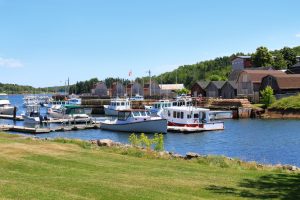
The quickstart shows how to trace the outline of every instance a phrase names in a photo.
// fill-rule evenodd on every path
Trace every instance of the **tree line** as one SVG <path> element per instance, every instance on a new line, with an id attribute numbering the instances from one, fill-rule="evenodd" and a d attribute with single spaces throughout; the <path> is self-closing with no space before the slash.
<path id="1" fill-rule="evenodd" d="M 179 66 L 178 68 L 170 72 L 166 72 L 159 75 L 150 77 L 157 83 L 166 84 L 183 83 L 188 90 L 195 82 L 201 80 L 216 81 L 223 80 L 227 80 L 232 68 L 231 63 L 232 59 L 236 56 L 243 55 L 250 55 L 254 67 L 272 67 L 277 70 L 282 69 L 287 69 L 296 63 L 296 56 L 300 54 L 300 46 L 292 48 L 286 47 L 279 50 L 269 51 L 267 47 L 258 47 L 254 53 L 245 54 L 241 52 L 228 56 L 218 57 L 214 59 L 200 62 L 195 64 Z M 42 88 L 35 88 L 31 86 L 23 86 L 15 84 L 6 84 L 0 83 L 0 92 L 11 93 L 34 93 L 57 92 L 63 92 L 66 90 L 65 86 Z M 67 92 L 77 94 L 90 93 L 91 89 L 99 82 L 98 78 L 93 78 L 86 81 L 80 81 L 75 84 L 70 86 L 67 90 Z M 109 77 L 103 80 L 109 89 L 115 81 L 126 85 L 130 83 L 130 80 L 126 79 Z M 149 77 L 139 77 L 134 80 L 140 84 L 149 83 Z"/>

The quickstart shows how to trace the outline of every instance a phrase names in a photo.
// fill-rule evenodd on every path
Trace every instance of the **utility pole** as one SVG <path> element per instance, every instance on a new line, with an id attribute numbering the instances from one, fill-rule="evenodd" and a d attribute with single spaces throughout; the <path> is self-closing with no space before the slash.
<path id="1" fill-rule="evenodd" d="M 150 96 L 152 96 L 151 87 L 152 86 L 151 81 L 151 71 L 149 70 L 148 72 L 150 80 L 149 83 L 149 92 Z"/>
<path id="2" fill-rule="evenodd" d="M 70 81 L 69 76 L 67 82 L 68 80 L 68 95 L 70 91 Z"/>
<path id="3" fill-rule="evenodd" d="M 176 85 L 177 83 L 177 68 L 176 70 Z"/>

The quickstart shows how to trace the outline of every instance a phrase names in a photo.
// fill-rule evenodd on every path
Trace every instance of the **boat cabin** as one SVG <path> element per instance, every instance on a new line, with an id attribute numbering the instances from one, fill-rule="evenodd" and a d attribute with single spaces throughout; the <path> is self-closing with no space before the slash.
<path id="1" fill-rule="evenodd" d="M 118 110 L 121 109 L 119 110 L 126 109 L 130 109 L 131 105 L 130 106 L 130 101 L 127 99 L 112 99 L 109 106 L 110 109 Z"/>
<path id="2" fill-rule="evenodd" d="M 38 105 L 28 105 L 26 108 L 26 115 L 30 117 L 39 117 L 40 115 L 40 106 Z"/>
<path id="3" fill-rule="evenodd" d="M 168 125 L 171 126 L 199 126 L 199 124 L 202 124 L 207 123 L 210 121 L 209 112 L 211 110 L 202 108 L 190 107 L 183 106 L 181 107 L 173 107 L 165 108 L 162 117 L 168 120 Z"/>
<path id="4" fill-rule="evenodd" d="M 65 109 L 65 114 L 70 115 L 75 115 L 86 114 L 85 111 L 85 109 L 79 106 L 73 105 L 67 105 L 63 108 Z"/>
<path id="5" fill-rule="evenodd" d="M 118 114 L 118 120 L 125 121 L 129 119 L 130 118 L 138 119 L 139 118 L 145 118 L 145 119 L 151 116 L 150 112 L 145 110 L 122 110 L 124 111 L 119 111 Z"/>

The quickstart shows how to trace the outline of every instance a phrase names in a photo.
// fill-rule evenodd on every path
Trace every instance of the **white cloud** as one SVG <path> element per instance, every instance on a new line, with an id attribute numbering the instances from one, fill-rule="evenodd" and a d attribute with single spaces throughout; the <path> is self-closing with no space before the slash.
<path id="1" fill-rule="evenodd" d="M 0 67 L 13 68 L 19 68 L 24 66 L 22 62 L 16 59 L 12 58 L 6 58 L 0 57 Z"/>
<path id="2" fill-rule="evenodd" d="M 300 33 L 299 33 L 295 35 L 296 37 L 300 38 Z"/>

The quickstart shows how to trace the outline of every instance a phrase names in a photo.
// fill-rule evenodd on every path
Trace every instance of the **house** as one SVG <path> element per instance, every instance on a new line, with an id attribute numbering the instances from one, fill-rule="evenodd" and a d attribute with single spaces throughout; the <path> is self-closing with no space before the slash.
<path id="1" fill-rule="evenodd" d="M 184 89 L 184 84 L 159 84 L 160 89 L 160 93 L 161 95 L 165 95 L 170 96 L 168 95 L 172 94 L 176 93 L 176 91 Z"/>
<path id="2" fill-rule="evenodd" d="M 273 70 L 243 70 L 239 75 L 237 81 L 236 80 L 237 88 L 237 96 L 240 97 L 246 97 L 251 101 L 255 103 L 259 102 L 259 94 L 262 78 L 268 75 L 285 75 L 285 72 L 281 71 Z"/>
<path id="3" fill-rule="evenodd" d="M 101 82 L 97 83 L 94 87 L 91 92 L 93 94 L 91 95 L 96 95 L 101 97 L 108 96 L 108 90 L 106 84 L 104 82 Z"/>
<path id="4" fill-rule="evenodd" d="M 290 67 L 287 71 L 288 74 L 300 74 L 300 61 L 298 62 L 294 65 Z"/>
<path id="5" fill-rule="evenodd" d="M 277 97 L 282 96 L 280 97 L 287 95 L 295 94 L 300 92 L 300 74 L 284 74 L 282 75 L 276 74 L 272 75 L 268 75 L 262 78 L 261 87 L 260 85 L 260 90 L 263 90 L 268 86 L 272 87 L 274 93 Z"/>
<path id="6" fill-rule="evenodd" d="M 132 83 L 131 83 L 127 85 L 126 90 L 127 96 L 143 95 L 144 95 L 144 93 L 142 85 L 136 82 Z"/>
<path id="7" fill-rule="evenodd" d="M 209 83 L 209 81 L 197 81 L 191 88 L 191 93 L 192 97 L 206 97 L 206 93 L 205 89 Z"/>
<path id="8" fill-rule="evenodd" d="M 124 97 L 125 91 L 125 87 L 123 86 L 124 85 L 118 82 L 116 82 L 112 84 L 110 91 L 110 96 L 115 98 L 116 97 Z"/>
<path id="9" fill-rule="evenodd" d="M 227 81 L 211 81 L 207 86 L 205 89 L 206 95 L 206 97 L 210 97 L 217 98 L 221 96 L 221 89 L 225 83 Z"/>
<path id="10" fill-rule="evenodd" d="M 156 82 L 152 81 L 151 83 L 151 87 L 150 89 L 150 84 L 148 83 L 144 84 L 144 88 L 143 89 L 144 93 L 144 97 L 159 96 L 160 94 L 160 88 L 159 86 Z"/>
<path id="11" fill-rule="evenodd" d="M 226 81 L 222 87 L 221 90 L 221 92 L 220 96 L 225 99 L 232 99 L 236 98 L 237 94 L 237 85 L 236 81 Z"/>
<path id="12" fill-rule="evenodd" d="M 251 68 L 253 65 L 251 60 L 251 56 L 235 56 L 232 60 L 232 68 L 233 72 L 235 70 L 243 70 L 249 68 Z"/>

